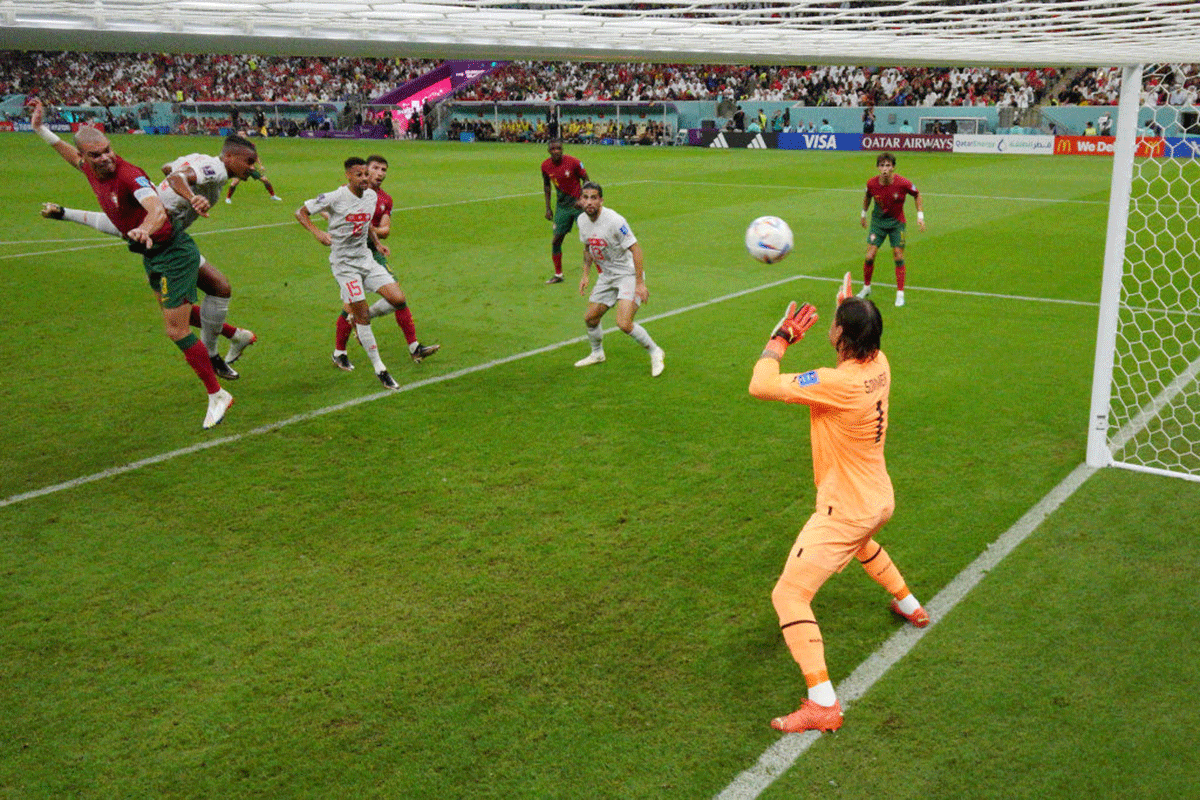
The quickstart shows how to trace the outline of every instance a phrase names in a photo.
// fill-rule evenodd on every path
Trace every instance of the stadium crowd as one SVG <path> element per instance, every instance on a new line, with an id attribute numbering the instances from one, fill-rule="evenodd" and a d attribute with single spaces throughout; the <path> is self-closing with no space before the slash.
<path id="1" fill-rule="evenodd" d="M 1195 105 L 1200 97 L 1200 68 L 1194 64 L 1165 64 L 1146 69 L 1142 105 L 1155 106 L 1176 106 Z M 1114 67 L 1078 71 L 1055 96 L 1053 102 L 1061 104 L 1086 105 L 1115 105 L 1119 99 L 1121 70 Z"/>
<path id="2" fill-rule="evenodd" d="M 1042 103 L 1115 105 L 1121 72 L 1113 67 L 1063 72 L 1052 68 L 1036 69 L 813 66 L 757 66 L 513 61 L 456 94 L 456 100 L 509 101 L 792 101 L 808 106 L 951 106 L 996 105 L 1022 109 Z M 432 69 L 441 61 L 396 58 L 260 56 L 256 55 L 0 51 L 0 93 L 39 96 L 58 106 L 133 106 L 150 102 L 265 102 L 326 103 L 375 98 Z M 1195 103 L 1200 86 L 1196 65 L 1161 65 L 1155 68 L 1144 101 L 1149 105 Z"/>
<path id="3" fill-rule="evenodd" d="M 872 68 L 839 66 L 771 67 L 716 65 L 569 63 L 521 61 L 508 64 L 456 96 L 460 100 L 552 101 L 557 100 L 598 101 L 717 100 L 725 98 L 749 101 L 796 101 L 808 106 L 876 106 L 1009 105 L 1024 107 L 1036 104 L 1058 77 L 1058 70 L 1009 70 L 985 68 Z"/>
<path id="4" fill-rule="evenodd" d="M 296 57 L 216 54 L 102 53 L 24 51 L 1 51 L 0 56 L 0 94 L 32 94 L 66 106 L 128 106 L 148 102 L 246 101 L 333 102 L 359 96 L 379 96 L 439 65 L 440 60 L 333 57 Z"/>

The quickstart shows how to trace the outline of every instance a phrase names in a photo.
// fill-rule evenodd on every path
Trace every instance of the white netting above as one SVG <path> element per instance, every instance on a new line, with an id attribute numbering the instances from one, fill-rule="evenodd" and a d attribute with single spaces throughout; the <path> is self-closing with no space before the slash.
<path id="1" fill-rule="evenodd" d="M 893 0 L 889 2 L 731 2 L 727 0 L 657 0 L 645 4 L 604 0 L 425 0 L 292 2 L 255 0 L 0 0 L 0 48 L 353 55 L 417 55 L 498 58 L 805 64 L 829 63 L 905 65 L 1089 66 L 1155 62 L 1193 63 L 1200 54 L 1200 2 L 1178 0 L 1060 0 L 1056 2 Z"/>

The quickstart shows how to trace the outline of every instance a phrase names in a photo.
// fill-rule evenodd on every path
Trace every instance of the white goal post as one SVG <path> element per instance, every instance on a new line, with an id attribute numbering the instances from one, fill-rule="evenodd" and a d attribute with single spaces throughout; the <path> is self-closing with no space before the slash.
<path id="1" fill-rule="evenodd" d="M 1144 111 L 1152 132 L 1175 131 L 1186 134 L 1193 126 L 1196 108 L 1138 108 L 1143 84 L 1141 66 L 1123 69 L 1093 376 L 1087 460 L 1092 467 L 1113 466 L 1200 481 L 1200 302 L 1200 212 L 1194 188 L 1200 180 L 1200 139 L 1175 139 L 1183 152 L 1139 153 L 1139 113 Z"/>

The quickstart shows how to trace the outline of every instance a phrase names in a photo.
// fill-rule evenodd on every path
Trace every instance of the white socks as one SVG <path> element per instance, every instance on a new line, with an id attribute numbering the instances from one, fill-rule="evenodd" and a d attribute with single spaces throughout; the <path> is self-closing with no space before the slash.
<path id="1" fill-rule="evenodd" d="M 104 213 L 73 209 L 64 207 L 63 219 L 85 225 L 104 233 L 118 237 L 122 235 Z"/>
<path id="2" fill-rule="evenodd" d="M 365 350 L 373 365 L 375 374 L 387 370 L 379 355 L 377 343 L 370 325 L 356 324 L 356 333 L 359 341 Z"/>
<path id="3" fill-rule="evenodd" d="M 594 327 L 586 327 L 587 334 L 591 348 L 593 354 L 603 352 L 603 330 L 601 324 Z"/>
<path id="4" fill-rule="evenodd" d="M 831 681 L 825 681 L 808 689 L 808 699 L 816 704 L 827 707 L 833 706 L 838 700 Z"/>
<path id="5" fill-rule="evenodd" d="M 201 340 L 205 345 L 210 356 L 217 355 L 218 349 L 217 345 L 219 336 L 223 328 L 227 314 L 230 298 L 223 298 L 206 294 L 200 304 Z"/>
<path id="6" fill-rule="evenodd" d="M 395 307 L 390 302 L 382 298 L 373 303 L 369 308 L 369 317 L 373 319 L 379 317 L 391 314 L 395 311 Z"/>
<path id="7" fill-rule="evenodd" d="M 919 602 L 913 594 L 910 593 L 901 600 L 897 600 L 898 609 L 905 614 L 911 614 L 921 607 Z"/>
<path id="8" fill-rule="evenodd" d="M 639 324 L 635 323 L 629 333 L 630 336 L 642 346 L 649 351 L 656 349 L 657 346 L 646 330 Z"/>

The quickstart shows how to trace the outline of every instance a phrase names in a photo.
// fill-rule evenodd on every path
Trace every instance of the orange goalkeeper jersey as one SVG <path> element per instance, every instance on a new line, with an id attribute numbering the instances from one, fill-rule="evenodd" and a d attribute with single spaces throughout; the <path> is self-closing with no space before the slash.
<path id="1" fill-rule="evenodd" d="M 756 397 L 806 405 L 811 408 L 811 433 L 814 477 L 817 488 L 816 509 L 819 513 L 835 513 L 849 519 L 873 518 L 894 508 L 893 487 L 886 468 L 884 452 L 888 420 L 890 369 L 886 356 L 881 350 L 869 361 L 846 361 L 834 368 L 821 368 L 798 374 L 779 372 L 779 361 L 761 358 L 754 368 L 750 391 Z"/>

